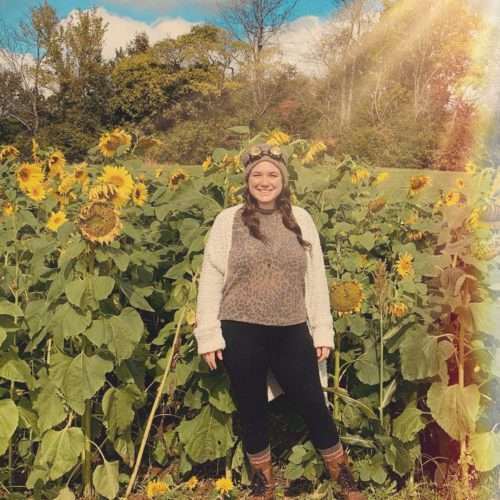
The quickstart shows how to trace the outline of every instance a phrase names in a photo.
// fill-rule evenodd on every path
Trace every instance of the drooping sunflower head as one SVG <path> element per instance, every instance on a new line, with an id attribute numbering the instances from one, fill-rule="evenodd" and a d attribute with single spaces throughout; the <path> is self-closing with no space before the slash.
<path id="1" fill-rule="evenodd" d="M 38 184 L 33 186 L 28 189 L 26 193 L 28 197 L 35 201 L 41 201 L 46 198 L 47 194 L 47 192 L 45 188 L 42 184 Z"/>
<path id="2" fill-rule="evenodd" d="M 49 176 L 52 177 L 63 174 L 63 170 L 66 163 L 66 160 L 63 153 L 59 151 L 57 151 L 50 154 L 48 158 L 49 172 Z"/>
<path id="3" fill-rule="evenodd" d="M 415 230 L 411 230 L 409 231 L 408 231 L 407 235 L 410 240 L 419 240 L 423 238 L 423 234 L 421 231 Z"/>
<path id="4" fill-rule="evenodd" d="M 338 314 L 340 316 L 360 311 L 362 302 L 367 297 L 365 297 L 362 284 L 355 280 L 351 280 L 338 283 L 334 283 L 330 294 L 331 306 Z"/>
<path id="5" fill-rule="evenodd" d="M 185 180 L 186 180 L 190 177 L 188 173 L 182 169 L 178 169 L 170 174 L 168 181 L 168 188 L 172 190 L 178 189 L 180 181 Z"/>
<path id="6" fill-rule="evenodd" d="M 16 176 L 20 187 L 25 192 L 29 189 L 37 185 L 41 184 L 44 180 L 44 176 L 41 164 L 37 163 L 22 163 L 16 172 Z"/>
<path id="7" fill-rule="evenodd" d="M 369 177 L 370 175 L 369 171 L 365 168 L 363 167 L 359 167 L 357 168 L 351 172 L 351 182 L 352 184 L 356 184 Z"/>
<path id="8" fill-rule="evenodd" d="M 81 210 L 78 216 L 78 221 L 77 225 L 83 236 L 91 242 L 104 244 L 112 242 L 119 235 L 122 225 L 120 218 L 120 212 L 105 201 L 95 200 L 84 206 Z"/>
<path id="9" fill-rule="evenodd" d="M 148 190 L 144 183 L 137 183 L 134 187 L 132 193 L 132 200 L 135 205 L 140 207 L 144 205 L 148 198 Z"/>
<path id="10" fill-rule="evenodd" d="M 266 140 L 266 143 L 279 146 L 284 144 L 288 144 L 289 143 L 291 139 L 290 135 L 287 134 L 279 129 L 274 129 L 269 135 Z"/>
<path id="11" fill-rule="evenodd" d="M 411 262 L 412 262 L 413 258 L 409 253 L 405 253 L 400 255 L 400 257 L 396 263 L 396 268 L 397 272 L 400 276 L 404 278 L 410 275 L 413 270 Z"/>
<path id="12" fill-rule="evenodd" d="M 145 151 L 153 148 L 160 145 L 161 141 L 155 138 L 151 137 L 144 137 L 138 141 L 135 147 L 135 150 Z"/>
<path id="13" fill-rule="evenodd" d="M 368 205 L 369 210 L 371 213 L 375 213 L 381 210 L 385 207 L 386 203 L 386 201 L 383 197 L 379 197 L 375 199 L 370 201 Z"/>
<path id="14" fill-rule="evenodd" d="M 371 183 L 372 186 L 376 186 L 387 180 L 390 176 L 390 174 L 386 172 L 382 172 L 377 175 L 377 176 Z"/>
<path id="15" fill-rule="evenodd" d="M 100 138 L 99 142 L 98 147 L 101 153 L 105 157 L 112 157 L 116 155 L 117 151 L 120 146 L 129 146 L 132 140 L 131 136 L 122 129 L 118 128 L 111 132 L 103 134 Z"/>
<path id="16" fill-rule="evenodd" d="M 422 192 L 426 186 L 431 184 L 431 178 L 428 176 L 413 176 L 410 180 L 409 189 L 409 193 L 411 197 Z"/>
<path id="17" fill-rule="evenodd" d="M 312 162 L 317 155 L 322 152 L 326 150 L 327 148 L 326 144 L 321 140 L 313 142 L 305 153 L 302 159 L 302 165 L 306 165 Z"/>
<path id="18" fill-rule="evenodd" d="M 47 222 L 46 227 L 52 231 L 57 232 L 58 228 L 67 221 L 66 215 L 64 211 L 61 210 L 57 212 L 52 212 Z"/>
<path id="19" fill-rule="evenodd" d="M 408 309 L 407 305 L 403 302 L 396 301 L 389 304 L 388 309 L 389 313 L 394 316 L 397 317 L 401 317 L 405 315 L 408 311 Z"/>
<path id="20" fill-rule="evenodd" d="M 500 203 L 489 203 L 480 210 L 478 216 L 479 220 L 483 222 L 491 223 L 495 223 L 500 221 Z"/>
<path id="21" fill-rule="evenodd" d="M 114 186 L 118 194 L 121 198 L 128 199 L 133 189 L 134 185 L 132 177 L 128 172 L 126 168 L 122 166 L 118 167 L 110 166 L 103 166 L 103 173 L 100 177 L 100 180 L 104 183 Z"/>
<path id="22" fill-rule="evenodd" d="M 2 162 L 9 159 L 15 159 L 19 154 L 19 150 L 15 147 L 12 145 L 6 145 L 0 148 L 0 162 Z"/>

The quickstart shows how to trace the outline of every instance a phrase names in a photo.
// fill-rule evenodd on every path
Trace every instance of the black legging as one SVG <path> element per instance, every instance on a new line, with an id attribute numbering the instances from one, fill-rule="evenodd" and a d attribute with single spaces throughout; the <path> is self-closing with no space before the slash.
<path id="1" fill-rule="evenodd" d="M 311 440 L 317 449 L 326 449 L 340 442 L 336 426 L 327 408 L 321 387 L 315 348 L 306 323 L 288 326 L 269 326 L 229 320 L 221 320 L 222 334 L 227 345 L 223 352 L 223 363 L 228 373 L 237 402 L 242 426 L 242 437 L 247 453 L 257 453 L 269 446 L 268 426 L 267 372 L 270 367 L 278 383 L 306 422 Z"/>

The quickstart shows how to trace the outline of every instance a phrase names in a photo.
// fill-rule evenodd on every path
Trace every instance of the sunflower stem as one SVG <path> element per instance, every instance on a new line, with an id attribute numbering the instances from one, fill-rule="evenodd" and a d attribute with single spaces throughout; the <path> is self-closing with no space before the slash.
<path id="1" fill-rule="evenodd" d="M 165 384 L 172 365 L 173 358 L 178 346 L 178 340 L 180 336 L 180 329 L 185 317 L 186 309 L 186 305 L 180 309 L 180 316 L 176 326 L 176 330 L 173 342 L 161 382 L 158 388 L 155 400 L 151 409 L 140 446 L 138 454 L 135 462 L 133 471 L 129 481 L 125 495 L 125 498 L 129 496 L 135 483 L 142 458 L 152 425 L 156 410 L 160 402 Z"/>
<path id="2" fill-rule="evenodd" d="M 340 386 L 340 334 L 337 330 L 335 333 L 335 342 L 336 348 L 334 351 L 334 387 L 337 388 Z M 334 419 L 339 421 L 340 416 L 339 397 L 336 392 L 334 394 Z"/>
<path id="3" fill-rule="evenodd" d="M 380 426 L 382 431 L 384 429 L 383 412 L 383 391 L 383 377 L 384 355 L 384 346 L 383 337 L 384 339 L 383 330 L 383 317 L 382 306 L 380 309 L 380 322 L 379 320 L 380 328 L 380 355 L 379 378 L 379 412 Z"/>

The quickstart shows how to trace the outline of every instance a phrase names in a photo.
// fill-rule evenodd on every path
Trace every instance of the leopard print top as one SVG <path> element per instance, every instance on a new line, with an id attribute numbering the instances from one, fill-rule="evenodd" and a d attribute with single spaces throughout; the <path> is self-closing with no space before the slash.
<path id="1" fill-rule="evenodd" d="M 222 297 L 218 319 L 241 321 L 257 324 L 286 326 L 305 322 L 307 318 L 305 300 L 306 249 L 301 246 L 294 233 L 283 225 L 279 211 L 259 211 L 260 230 L 269 239 L 265 242 L 253 237 L 243 222 L 242 215 L 243 207 L 235 215 L 232 231 L 232 243 L 228 263 L 228 275 L 222 291 Z"/>

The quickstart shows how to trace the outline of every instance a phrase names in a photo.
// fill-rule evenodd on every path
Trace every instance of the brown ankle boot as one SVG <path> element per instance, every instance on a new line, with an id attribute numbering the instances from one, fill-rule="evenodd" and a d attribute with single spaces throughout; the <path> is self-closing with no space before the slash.
<path id="1" fill-rule="evenodd" d="M 346 454 L 342 450 L 329 456 L 321 456 L 327 468 L 331 479 L 339 485 L 342 489 L 340 495 L 343 500 L 367 500 L 367 497 L 357 488 L 356 483 L 352 475 Z"/>
<path id="2" fill-rule="evenodd" d="M 255 458 L 248 456 L 252 472 L 251 492 L 248 498 L 250 500 L 274 500 L 275 498 L 274 492 L 275 484 L 273 473 L 270 449 L 269 452 L 262 456 Z"/>

